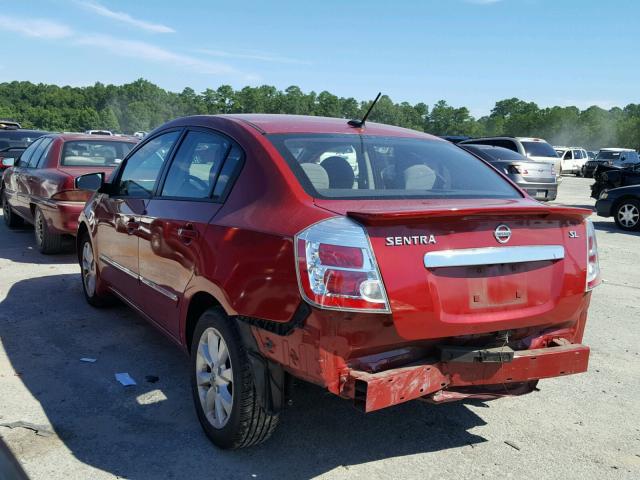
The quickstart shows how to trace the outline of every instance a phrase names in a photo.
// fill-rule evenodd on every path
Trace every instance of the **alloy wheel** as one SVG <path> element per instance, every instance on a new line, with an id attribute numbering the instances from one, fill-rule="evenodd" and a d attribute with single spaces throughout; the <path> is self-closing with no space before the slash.
<path id="1" fill-rule="evenodd" d="M 88 297 L 92 297 L 95 293 L 96 279 L 96 265 L 91 245 L 88 241 L 84 243 L 82 254 L 82 277 L 86 293 Z"/>
<path id="2" fill-rule="evenodd" d="M 627 228 L 633 228 L 637 225 L 640 218 L 640 212 L 637 206 L 632 204 L 624 204 L 619 207 L 617 213 L 617 217 L 620 224 Z"/>
<path id="3" fill-rule="evenodd" d="M 207 419 L 214 428 L 221 429 L 226 425 L 231 415 L 233 404 L 233 371 L 228 349 L 225 340 L 217 329 L 210 327 L 203 332 L 199 341 L 195 362 L 198 393 L 202 408 Z"/>

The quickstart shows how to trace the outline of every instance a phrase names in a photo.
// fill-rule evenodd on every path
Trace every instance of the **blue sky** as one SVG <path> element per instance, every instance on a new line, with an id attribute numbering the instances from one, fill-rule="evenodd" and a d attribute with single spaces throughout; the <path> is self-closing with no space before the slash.
<path id="1" fill-rule="evenodd" d="M 169 90 L 180 91 L 188 85 L 198 91 L 228 83 L 236 88 L 248 85 L 300 86 L 304 91 L 326 91 L 360 100 L 373 98 L 379 89 L 396 101 L 433 103 L 441 98 L 456 106 L 468 106 L 474 115 L 487 114 L 496 100 L 515 96 L 542 105 L 575 105 L 583 109 L 593 104 L 607 108 L 639 101 L 638 84 L 640 77 L 640 2 L 633 0 L 422 0 L 223 1 L 217 0 L 156 1 L 146 0 L 0 0 L 0 29 L 4 43 L 0 57 L 0 81 L 22 80 L 80 86 L 101 82 L 121 84 L 143 77 Z"/>

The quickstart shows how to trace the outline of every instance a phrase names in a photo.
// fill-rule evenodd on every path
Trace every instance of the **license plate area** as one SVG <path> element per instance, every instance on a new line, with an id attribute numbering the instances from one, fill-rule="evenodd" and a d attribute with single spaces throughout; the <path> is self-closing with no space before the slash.
<path id="1" fill-rule="evenodd" d="M 535 198 L 539 198 L 544 199 L 547 197 L 547 190 L 537 190 L 535 194 Z"/>

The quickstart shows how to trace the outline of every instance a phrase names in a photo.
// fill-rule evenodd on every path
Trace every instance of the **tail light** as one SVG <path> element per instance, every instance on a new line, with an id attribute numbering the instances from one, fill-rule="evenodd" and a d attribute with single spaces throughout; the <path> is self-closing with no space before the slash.
<path id="1" fill-rule="evenodd" d="M 57 201 L 82 202 L 86 202 L 91 196 L 93 192 L 84 190 L 79 190 L 74 189 L 70 190 L 65 190 L 57 193 L 52 196 L 51 199 Z"/>
<path id="2" fill-rule="evenodd" d="M 390 307 L 384 286 L 367 233 L 359 224 L 345 217 L 335 217 L 315 224 L 299 233 L 295 238 L 296 263 L 301 292 L 304 299 L 315 306 L 326 309 L 349 311 L 361 311 L 389 313 Z"/>
<path id="3" fill-rule="evenodd" d="M 586 290 L 588 291 L 596 287 L 601 283 L 601 279 L 598 255 L 596 234 L 593 224 L 590 220 L 586 220 L 587 240 L 587 267 Z"/>

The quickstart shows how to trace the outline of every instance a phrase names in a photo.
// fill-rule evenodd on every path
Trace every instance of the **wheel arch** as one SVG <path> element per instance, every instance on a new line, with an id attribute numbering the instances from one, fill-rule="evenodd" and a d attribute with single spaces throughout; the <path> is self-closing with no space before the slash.
<path id="1" fill-rule="evenodd" d="M 218 301 L 214 295 L 207 291 L 200 290 L 189 296 L 184 320 L 183 336 L 183 340 L 186 351 L 190 352 L 194 332 L 199 319 L 204 312 L 212 308 L 219 308 L 226 316 L 227 314 L 220 301 Z"/>
<path id="2" fill-rule="evenodd" d="M 614 202 L 612 210 L 614 215 L 623 202 L 629 200 L 634 200 L 638 202 L 640 202 L 640 198 L 636 196 L 629 194 L 624 194 L 626 195 L 620 197 Z"/>
<path id="3" fill-rule="evenodd" d="M 82 253 L 81 245 L 82 239 L 85 233 L 88 234 L 89 230 L 85 222 L 81 221 L 78 226 L 77 234 L 75 238 L 76 248 L 76 253 L 78 257 L 78 261 L 80 262 Z"/>

